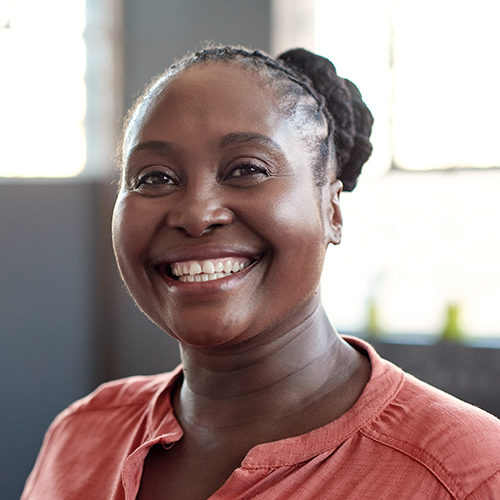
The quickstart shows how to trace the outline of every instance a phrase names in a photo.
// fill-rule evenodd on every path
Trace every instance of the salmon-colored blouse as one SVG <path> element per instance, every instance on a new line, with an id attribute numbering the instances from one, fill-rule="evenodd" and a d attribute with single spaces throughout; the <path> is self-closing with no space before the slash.
<path id="1" fill-rule="evenodd" d="M 371 346 L 359 339 L 345 338 L 352 345 L 368 354 L 372 367 L 371 378 L 359 400 L 346 414 L 325 426 L 303 435 L 257 446 L 250 450 L 240 466 L 209 500 L 241 500 L 245 499 L 288 500 L 293 499 L 392 500 L 416 499 L 435 500 L 448 499 L 489 500 L 500 499 L 500 420 L 423 383 L 378 356 Z M 104 384 L 87 397 L 74 403 L 57 417 L 48 431 L 34 469 L 27 481 L 22 500 L 135 500 L 139 488 L 144 460 L 152 445 L 159 443 L 169 446 L 181 439 L 183 432 L 175 418 L 170 401 L 170 391 L 182 372 L 181 366 L 171 373 L 144 377 L 133 377 Z"/>

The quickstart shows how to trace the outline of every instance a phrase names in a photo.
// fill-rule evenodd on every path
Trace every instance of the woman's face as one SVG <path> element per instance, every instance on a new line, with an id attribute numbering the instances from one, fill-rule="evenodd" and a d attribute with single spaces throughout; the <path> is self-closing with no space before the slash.
<path id="1" fill-rule="evenodd" d="M 125 143 L 122 184 L 114 212 L 113 225 L 114 249 L 123 279 L 140 308 L 160 327 L 183 343 L 201 347 L 227 346 L 252 338 L 259 338 L 259 333 L 276 336 L 296 326 L 313 312 L 319 302 L 317 291 L 327 244 L 335 239 L 340 231 L 340 215 L 329 199 L 331 185 L 319 192 L 313 181 L 311 164 L 313 160 L 294 120 L 280 111 L 279 98 L 258 74 L 233 64 L 211 62 L 187 69 L 169 81 L 159 95 L 139 110 L 129 129 Z M 332 217 L 335 222 L 332 236 Z"/>

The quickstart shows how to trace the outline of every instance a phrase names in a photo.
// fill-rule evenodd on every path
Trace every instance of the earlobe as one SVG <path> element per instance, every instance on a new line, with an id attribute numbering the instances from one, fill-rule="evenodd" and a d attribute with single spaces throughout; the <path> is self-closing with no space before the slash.
<path id="1" fill-rule="evenodd" d="M 327 188 L 328 194 L 328 216 L 327 221 L 328 227 L 327 231 L 328 237 L 328 242 L 337 245 L 341 242 L 341 236 L 343 223 L 339 200 L 343 187 L 342 182 L 337 179 L 330 183 Z"/>

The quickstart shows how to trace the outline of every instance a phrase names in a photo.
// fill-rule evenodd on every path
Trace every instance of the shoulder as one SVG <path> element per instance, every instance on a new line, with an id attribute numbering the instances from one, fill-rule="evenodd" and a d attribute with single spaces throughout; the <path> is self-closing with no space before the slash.
<path id="1" fill-rule="evenodd" d="M 104 383 L 99 386 L 87 396 L 73 403 L 60 413 L 54 422 L 56 424 L 63 420 L 76 415 L 87 412 L 104 411 L 110 411 L 115 409 L 122 410 L 126 407 L 141 406 L 147 405 L 158 392 L 165 390 L 172 386 L 175 380 L 181 371 L 181 367 L 177 367 L 174 371 L 155 375 L 145 376 L 133 376 Z"/>
<path id="2" fill-rule="evenodd" d="M 86 397 L 73 403 L 55 418 L 45 435 L 43 443 L 34 468 L 26 484 L 24 499 L 30 497 L 35 490 L 40 498 L 53 498 L 54 491 L 66 491 L 64 498 L 81 498 L 80 494 L 72 496 L 69 492 L 94 491 L 99 498 L 111 498 L 115 482 L 105 479 L 114 475 L 118 477 L 123 463 L 132 451 L 140 446 L 150 434 L 151 429 L 155 427 L 155 414 L 162 420 L 171 410 L 169 392 L 180 375 L 182 367 L 178 367 L 174 372 L 150 376 L 136 376 L 110 382 L 103 384 Z M 166 425 L 170 430 L 174 429 L 173 417 Z M 69 469 L 71 467 L 71 481 L 66 480 Z M 107 471 L 105 476 L 100 471 Z M 39 492 L 51 492 L 45 494 Z"/>
<path id="3" fill-rule="evenodd" d="M 456 492 L 458 498 L 463 498 L 496 476 L 499 480 L 500 462 L 500 420 L 478 408 L 457 399 L 417 379 L 406 373 L 399 391 L 384 409 L 362 432 L 365 436 L 399 452 L 411 460 L 419 462 L 448 489 Z"/>
<path id="4" fill-rule="evenodd" d="M 446 445 L 453 443 L 457 445 L 461 444 L 474 447 L 481 447 L 483 452 L 487 450 L 495 450 L 495 455 L 498 460 L 500 449 L 500 420 L 488 413 L 474 406 L 464 402 L 405 373 L 404 381 L 399 392 L 387 409 L 387 414 L 392 413 L 399 416 L 409 437 L 415 437 L 428 450 L 445 451 L 451 452 Z"/>
<path id="5" fill-rule="evenodd" d="M 409 375 L 379 356 L 370 345 L 358 339 L 347 338 L 350 343 L 368 354 L 372 365 L 372 376 L 364 392 L 374 395 L 368 402 L 373 411 L 359 430 L 360 434 L 371 441 L 371 449 L 375 450 L 379 461 L 382 455 L 393 458 L 406 471 L 412 470 L 415 478 L 422 483 L 425 477 L 431 483 L 436 481 L 456 499 L 497 498 L 482 494 L 491 491 L 500 491 L 500 420 L 478 408 L 464 402 Z"/>

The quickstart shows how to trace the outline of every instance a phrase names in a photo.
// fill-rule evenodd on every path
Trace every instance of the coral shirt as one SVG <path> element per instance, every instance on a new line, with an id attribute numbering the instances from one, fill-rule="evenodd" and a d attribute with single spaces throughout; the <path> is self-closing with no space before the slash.
<path id="1" fill-rule="evenodd" d="M 346 414 L 325 426 L 303 435 L 257 446 L 250 450 L 241 465 L 210 499 L 215 500 L 263 499 L 268 500 L 313 499 L 372 500 L 409 499 L 435 500 L 448 499 L 489 500 L 500 499 L 500 420 L 421 382 L 379 357 L 369 345 L 357 339 L 345 339 L 359 350 L 368 352 L 372 367 L 371 378 L 359 400 Z M 170 391 L 182 372 L 180 367 L 172 373 L 146 377 L 133 377 L 105 384 L 87 397 L 73 404 L 56 418 L 47 433 L 35 467 L 27 481 L 22 500 L 135 499 L 139 488 L 144 460 L 151 446 L 161 442 L 167 447 L 181 439 L 183 432 L 175 418 L 170 401 Z"/>

